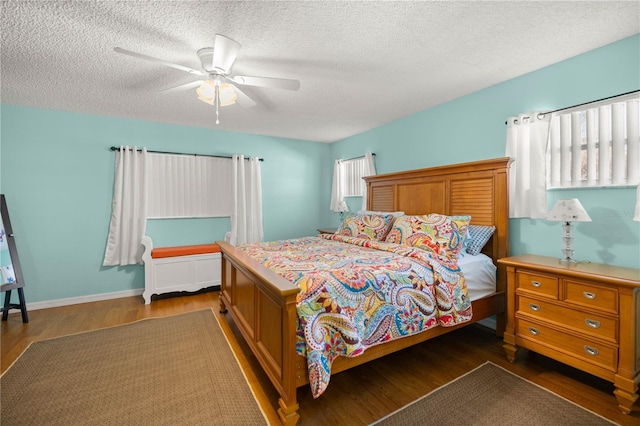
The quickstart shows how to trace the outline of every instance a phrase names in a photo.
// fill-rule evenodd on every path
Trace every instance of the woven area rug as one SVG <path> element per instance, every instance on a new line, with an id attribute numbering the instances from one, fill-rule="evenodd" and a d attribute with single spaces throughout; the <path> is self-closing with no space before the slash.
<path id="1" fill-rule="evenodd" d="M 374 423 L 379 426 L 414 425 L 436 424 L 440 422 L 453 425 L 485 425 L 489 426 L 502 425 L 561 425 L 566 426 L 607 425 L 616 424 L 571 402 L 490 362 L 488 362 L 437 389 Z"/>
<path id="2" fill-rule="evenodd" d="M 212 311 L 208 309 L 162 318 L 147 319 L 128 324 L 49 340 L 34 342 L 0 378 L 1 408 L 0 418 L 3 426 L 16 425 L 215 425 L 266 425 L 267 421 L 254 397 L 245 377 Z"/>

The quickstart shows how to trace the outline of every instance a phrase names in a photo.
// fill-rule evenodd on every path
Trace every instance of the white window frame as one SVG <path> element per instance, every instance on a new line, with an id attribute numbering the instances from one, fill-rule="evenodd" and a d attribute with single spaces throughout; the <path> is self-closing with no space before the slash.
<path id="1" fill-rule="evenodd" d="M 547 189 L 626 187 L 640 184 L 640 124 L 640 94 L 635 93 L 588 104 L 552 113 L 547 154 Z M 633 119 L 626 118 L 633 113 Z M 605 140 L 605 145 L 601 144 L 600 140 Z"/>

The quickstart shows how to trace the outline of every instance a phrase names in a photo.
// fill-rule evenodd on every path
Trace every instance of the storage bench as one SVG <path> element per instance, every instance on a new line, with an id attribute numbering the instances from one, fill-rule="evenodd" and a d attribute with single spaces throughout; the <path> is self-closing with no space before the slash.
<path id="1" fill-rule="evenodd" d="M 142 257 L 145 267 L 145 288 L 143 295 L 146 304 L 151 303 L 151 295 L 182 291 L 191 292 L 214 286 L 219 286 L 221 282 L 221 258 L 220 249 L 217 244 L 207 244 L 154 248 L 151 237 L 146 236 L 141 240 L 145 249 Z"/>

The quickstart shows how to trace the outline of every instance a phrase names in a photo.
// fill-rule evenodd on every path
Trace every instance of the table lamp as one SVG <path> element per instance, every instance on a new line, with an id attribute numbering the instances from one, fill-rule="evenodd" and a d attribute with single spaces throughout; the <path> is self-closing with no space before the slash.
<path id="1" fill-rule="evenodd" d="M 349 210 L 347 205 L 345 201 L 340 201 L 337 203 L 337 207 L 335 211 L 336 211 L 339 213 L 341 221 L 342 220 L 344 219 L 345 212 L 348 212 Z"/>
<path id="2" fill-rule="evenodd" d="M 572 257 L 574 251 L 572 248 L 571 222 L 591 222 L 592 220 L 579 201 L 580 200 L 573 198 L 575 199 L 562 199 L 558 200 L 552 210 L 547 214 L 547 220 L 564 222 L 563 225 L 564 232 L 563 239 L 564 246 L 562 250 L 563 254 L 563 258 L 559 260 L 564 263 L 574 263 L 576 262 Z"/>

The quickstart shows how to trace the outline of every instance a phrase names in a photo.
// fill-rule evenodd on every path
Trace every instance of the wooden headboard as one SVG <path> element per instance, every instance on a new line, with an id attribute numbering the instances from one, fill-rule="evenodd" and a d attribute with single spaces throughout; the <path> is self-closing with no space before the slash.
<path id="1" fill-rule="evenodd" d="M 471 215 L 471 225 L 492 225 L 496 227 L 494 235 L 482 251 L 492 258 L 496 266 L 498 259 L 509 255 L 507 168 L 509 158 L 494 159 L 377 175 L 365 177 L 368 191 L 368 209 L 379 211 L 403 211 L 408 215 L 416 215 L 434 213 L 450 215 Z M 498 290 L 506 290 L 505 273 L 498 272 Z"/>

